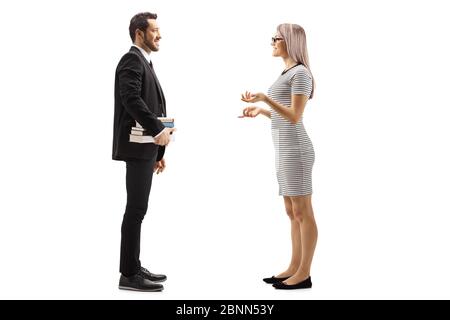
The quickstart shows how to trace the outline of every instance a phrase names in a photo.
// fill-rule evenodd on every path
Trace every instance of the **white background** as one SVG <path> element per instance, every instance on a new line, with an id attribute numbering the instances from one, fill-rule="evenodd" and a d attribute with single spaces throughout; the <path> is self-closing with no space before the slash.
<path id="1" fill-rule="evenodd" d="M 0 3 L 0 33 L 2 44 L 0 64 L 0 153 L 0 299 L 382 299 L 450 298 L 449 215 L 449 111 L 450 49 L 448 38 L 450 23 L 444 1 L 150 1 L 18 1 Z M 148 213 L 143 223 L 141 261 L 152 271 L 168 274 L 164 292 L 143 294 L 118 290 L 120 226 L 125 204 L 125 163 L 111 161 L 114 73 L 120 57 L 131 47 L 127 28 L 131 17 L 140 11 L 158 12 L 162 36 L 160 52 L 151 55 L 167 98 L 169 115 L 176 118 L 177 140 L 166 150 L 167 171 L 154 178 Z M 245 90 L 266 91 L 284 68 L 281 59 L 271 57 L 270 38 L 280 22 L 298 23 L 306 29 L 312 70 L 317 82 L 316 95 L 307 105 L 303 121 L 317 151 L 313 175 L 313 202 L 320 235 L 312 271 L 313 289 L 308 291 L 276 291 L 260 279 L 285 270 L 290 258 L 290 231 L 275 177 L 273 147 L 267 118 L 237 119 L 243 107 L 239 94 Z"/>

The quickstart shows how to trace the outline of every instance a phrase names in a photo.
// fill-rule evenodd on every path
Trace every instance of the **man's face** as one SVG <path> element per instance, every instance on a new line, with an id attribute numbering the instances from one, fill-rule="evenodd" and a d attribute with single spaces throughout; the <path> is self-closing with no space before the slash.
<path id="1" fill-rule="evenodd" d="M 149 26 L 147 28 L 145 32 L 142 32 L 143 35 L 142 40 L 143 48 L 147 51 L 158 51 L 159 49 L 159 41 L 161 38 L 159 27 L 155 19 L 148 19 Z"/>

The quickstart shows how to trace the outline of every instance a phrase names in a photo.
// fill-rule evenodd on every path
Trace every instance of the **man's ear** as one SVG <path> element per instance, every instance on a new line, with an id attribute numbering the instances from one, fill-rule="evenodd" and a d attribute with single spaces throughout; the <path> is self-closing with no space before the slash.
<path id="1" fill-rule="evenodd" d="M 141 40 L 143 39 L 144 35 L 142 30 L 138 29 L 136 29 L 135 36 L 135 38 L 139 38 L 137 37 L 139 36 Z"/>

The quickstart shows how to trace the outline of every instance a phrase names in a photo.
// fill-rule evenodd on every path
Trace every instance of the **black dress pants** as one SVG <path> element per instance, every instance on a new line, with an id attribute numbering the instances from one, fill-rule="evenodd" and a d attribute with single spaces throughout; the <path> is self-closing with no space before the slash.
<path id="1" fill-rule="evenodd" d="M 139 257 L 140 255 L 140 243 L 141 225 L 147 211 L 149 195 L 151 188 L 153 172 L 153 168 L 156 160 L 156 155 L 154 160 L 132 160 L 126 161 L 126 177 L 127 203 L 121 229 L 120 273 L 127 277 L 137 273 L 140 269 L 141 265 Z"/>

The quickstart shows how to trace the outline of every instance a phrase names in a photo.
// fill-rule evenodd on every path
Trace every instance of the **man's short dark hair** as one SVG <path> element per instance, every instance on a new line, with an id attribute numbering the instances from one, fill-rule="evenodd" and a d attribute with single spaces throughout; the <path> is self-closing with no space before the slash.
<path id="1" fill-rule="evenodd" d="M 129 30 L 130 36 L 134 44 L 136 30 L 142 30 L 144 33 L 149 25 L 148 20 L 149 19 L 157 19 L 157 14 L 152 13 L 148 12 L 143 12 L 145 13 L 139 13 L 134 16 L 133 17 L 130 22 Z"/>

